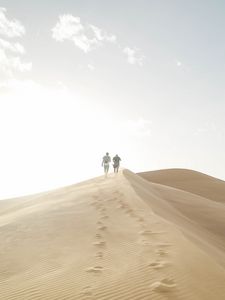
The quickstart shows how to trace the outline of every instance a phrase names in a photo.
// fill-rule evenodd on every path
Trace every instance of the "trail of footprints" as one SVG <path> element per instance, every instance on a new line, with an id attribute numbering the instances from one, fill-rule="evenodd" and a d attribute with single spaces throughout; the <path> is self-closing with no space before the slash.
<path id="1" fill-rule="evenodd" d="M 96 250 L 95 257 L 100 260 L 101 258 L 101 261 L 104 257 L 104 251 L 107 245 L 105 240 L 104 239 L 104 235 L 107 229 L 107 227 L 104 220 L 108 219 L 108 216 L 106 212 L 106 207 L 105 209 L 103 202 L 97 197 L 99 196 L 94 196 L 95 200 L 93 203 L 96 209 L 99 213 L 99 218 L 96 224 L 97 226 L 97 230 L 95 235 L 95 239 L 93 243 L 94 246 Z M 98 265 L 97 266 L 89 268 L 85 271 L 90 272 L 97 273 L 101 273 L 104 269 L 102 266 Z"/>
<path id="2" fill-rule="evenodd" d="M 92 267 L 88 267 L 85 271 L 88 273 L 96 274 L 100 274 L 104 271 L 104 267 L 102 265 L 103 259 L 104 261 L 105 250 L 107 246 L 107 244 L 105 240 L 104 239 L 107 229 L 107 227 L 105 223 L 109 216 L 107 215 L 107 211 L 103 203 L 99 197 L 100 196 L 95 195 L 93 196 L 94 200 L 91 205 L 93 205 L 98 212 L 99 214 L 98 220 L 96 223 L 96 232 L 93 243 L 95 250 L 94 256 L 96 260 L 96 264 Z M 93 299 L 93 290 L 91 286 L 86 286 L 83 289 L 82 295 L 86 297 L 86 299 Z"/>
<path id="3" fill-rule="evenodd" d="M 165 234 L 165 231 L 157 231 L 149 230 L 146 222 L 144 218 L 135 214 L 131 207 L 126 202 L 119 198 L 117 208 L 122 210 L 129 216 L 135 219 L 140 229 L 138 233 L 140 237 L 139 242 L 144 246 L 150 246 L 155 247 L 155 253 L 157 257 L 156 259 L 148 263 L 148 267 L 154 270 L 158 270 L 162 269 L 171 265 L 171 262 L 164 259 L 165 257 L 169 256 L 169 248 L 173 244 L 165 243 L 156 243 L 151 242 L 151 238 L 158 235 Z M 168 278 L 164 278 L 163 280 L 157 281 L 150 285 L 150 289 L 155 292 L 163 293 L 168 292 L 172 292 L 176 288 L 176 284 L 173 279 Z M 121 197 L 123 195 L 118 193 Z"/>
<path id="4" fill-rule="evenodd" d="M 151 242 L 151 237 L 167 233 L 163 231 L 153 231 L 149 229 L 144 217 L 138 216 L 129 205 L 122 199 L 123 195 L 120 191 L 115 191 L 115 197 L 108 200 L 109 201 L 114 201 L 117 199 L 117 209 L 124 211 L 124 213 L 130 217 L 135 219 L 140 229 L 138 233 L 140 237 L 139 243 L 143 246 L 148 246 L 155 247 L 155 253 L 157 258 L 147 264 L 147 267 L 155 271 L 171 266 L 171 262 L 164 259 L 169 256 L 169 248 L 173 245 L 168 243 L 156 243 Z M 107 211 L 98 195 L 92 197 L 96 200 L 92 204 L 96 209 L 99 213 L 99 219 L 97 222 L 97 230 L 93 244 L 96 250 L 95 257 L 98 262 L 102 262 L 104 258 L 105 251 L 107 244 L 104 238 L 104 234 L 106 233 L 107 229 L 105 222 L 109 217 L 106 212 Z M 150 289 L 154 292 L 161 293 L 165 293 L 172 292 L 176 288 L 176 284 L 173 279 L 169 278 L 164 278 L 164 279 L 157 281 L 150 285 Z M 86 272 L 96 274 L 101 274 L 104 270 L 103 265 L 96 263 L 96 265 L 86 269 Z M 87 299 L 92 299 L 93 295 L 91 286 L 86 286 L 83 290 L 83 295 L 87 297 Z M 117 198 L 119 195 L 119 201 Z"/>

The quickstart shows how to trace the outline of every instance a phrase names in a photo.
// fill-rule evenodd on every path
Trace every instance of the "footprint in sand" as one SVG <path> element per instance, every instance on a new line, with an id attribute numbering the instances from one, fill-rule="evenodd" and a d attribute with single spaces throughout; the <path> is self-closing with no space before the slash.
<path id="1" fill-rule="evenodd" d="M 133 209 L 129 208 L 127 208 L 125 212 L 128 214 L 133 213 Z"/>
<path id="2" fill-rule="evenodd" d="M 119 191 L 116 191 L 112 193 L 118 195 L 120 196 L 124 196 L 122 195 L 124 194 Z"/>
<path id="3" fill-rule="evenodd" d="M 155 251 L 157 255 L 158 254 L 159 256 L 163 256 L 169 254 L 167 250 L 164 249 L 172 246 L 172 244 L 166 243 L 160 243 L 155 245 L 155 246 L 159 248 L 160 249 L 158 249 Z"/>
<path id="4" fill-rule="evenodd" d="M 98 242 L 94 242 L 93 245 L 98 247 L 102 247 L 106 246 L 106 242 L 104 241 L 96 241 Z"/>
<path id="5" fill-rule="evenodd" d="M 157 247 L 162 248 L 170 247 L 173 245 L 169 243 L 160 243 L 156 245 Z"/>
<path id="6" fill-rule="evenodd" d="M 160 269 L 165 267 L 171 264 L 169 263 L 171 262 L 165 261 L 153 261 L 155 262 L 151 262 L 147 265 L 151 268 L 156 269 Z"/>
<path id="7" fill-rule="evenodd" d="M 145 235 L 143 236 L 147 235 L 145 236 L 152 235 L 152 231 L 150 230 L 142 230 L 144 231 L 140 231 L 139 234 L 140 235 Z"/>
<path id="8" fill-rule="evenodd" d="M 103 252 L 97 252 L 95 256 L 95 257 L 100 259 L 103 258 Z"/>
<path id="9" fill-rule="evenodd" d="M 101 273 L 103 271 L 103 267 L 99 266 L 95 266 L 93 267 L 88 268 L 87 267 L 86 272 L 95 273 Z"/>
<path id="10" fill-rule="evenodd" d="M 157 255 L 162 256 L 164 256 L 168 254 L 169 253 L 165 250 L 161 249 L 158 249 L 155 251 Z"/>
<path id="11" fill-rule="evenodd" d="M 125 209 L 126 208 L 124 204 L 120 204 L 115 208 L 120 209 Z"/>
<path id="12" fill-rule="evenodd" d="M 103 220 L 105 219 L 108 219 L 110 217 L 107 215 L 103 215 L 99 218 Z"/>
<path id="13" fill-rule="evenodd" d="M 133 218 L 136 218 L 136 213 L 135 215 L 134 211 L 132 211 L 128 213 L 129 216 Z"/>
<path id="14" fill-rule="evenodd" d="M 98 239 L 101 239 L 102 237 L 102 235 L 98 233 L 94 236 Z"/>
<path id="15" fill-rule="evenodd" d="M 142 230 L 144 231 L 140 231 L 139 234 L 142 235 L 146 236 L 149 235 L 156 235 L 166 233 L 164 232 L 156 232 L 149 230 Z M 165 245 L 163 244 L 158 244 L 157 246 L 161 247 L 159 246 L 163 247 L 160 245 Z"/>
<path id="16" fill-rule="evenodd" d="M 169 292 L 173 291 L 173 290 L 176 286 L 176 285 L 172 279 L 166 279 L 168 278 L 164 279 L 160 281 L 153 283 L 150 287 L 153 291 L 158 292 Z"/>
<path id="17" fill-rule="evenodd" d="M 152 243 L 148 242 L 150 241 L 144 240 L 140 240 L 139 243 L 145 246 L 152 246 Z"/>
<path id="18" fill-rule="evenodd" d="M 118 198 L 113 197 L 115 198 L 110 198 L 105 201 L 112 202 L 110 201 L 114 201 Z"/>
<path id="19" fill-rule="evenodd" d="M 105 231 L 107 228 L 107 226 L 103 225 L 100 226 L 96 229 L 103 231 Z"/>
<path id="20" fill-rule="evenodd" d="M 97 205 L 97 209 L 101 209 L 100 210 L 104 207 L 103 203 L 99 203 L 98 201 Z"/>
<path id="21" fill-rule="evenodd" d="M 118 202 L 117 200 L 118 204 L 125 204 L 123 200 L 119 199 L 118 198 Z"/>
<path id="22" fill-rule="evenodd" d="M 138 224 L 139 223 L 145 223 L 145 222 L 144 218 L 140 217 L 137 217 Z"/>

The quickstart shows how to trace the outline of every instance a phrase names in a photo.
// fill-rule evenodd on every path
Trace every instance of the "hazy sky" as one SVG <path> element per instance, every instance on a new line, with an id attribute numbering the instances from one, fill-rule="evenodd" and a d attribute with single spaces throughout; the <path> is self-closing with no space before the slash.
<path id="1" fill-rule="evenodd" d="M 2 0 L 0 4 L 0 64 L 0 135 L 1 141 L 0 154 L 0 198 L 4 198 L 41 191 L 70 184 L 102 174 L 101 159 L 107 150 L 112 155 L 118 153 L 122 159 L 122 166 L 135 172 L 168 168 L 187 168 L 197 170 L 225 180 L 225 17 L 225 1 L 139 0 L 128 1 L 46 0 L 33 1 L 27 0 Z"/>

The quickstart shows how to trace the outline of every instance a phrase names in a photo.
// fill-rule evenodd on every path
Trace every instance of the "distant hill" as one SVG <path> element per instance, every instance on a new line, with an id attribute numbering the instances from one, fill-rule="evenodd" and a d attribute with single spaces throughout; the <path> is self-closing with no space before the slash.
<path id="1" fill-rule="evenodd" d="M 164 170 L 159 170 L 155 171 L 145 172 L 138 173 L 138 175 L 151 182 L 169 186 L 179 189 L 205 197 L 215 201 L 225 203 L 225 181 L 220 180 L 202 173 L 196 171 L 185 169 L 166 169 Z"/>

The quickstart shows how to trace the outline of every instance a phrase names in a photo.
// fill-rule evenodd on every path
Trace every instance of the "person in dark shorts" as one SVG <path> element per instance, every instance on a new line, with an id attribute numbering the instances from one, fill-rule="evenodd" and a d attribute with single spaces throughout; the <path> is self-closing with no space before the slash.
<path id="1" fill-rule="evenodd" d="M 113 157 L 113 161 L 114 173 L 118 173 L 119 168 L 121 159 L 118 155 L 117 153 L 115 157 Z"/>

